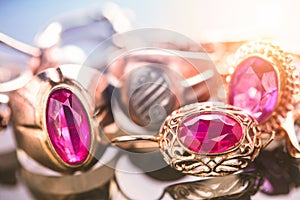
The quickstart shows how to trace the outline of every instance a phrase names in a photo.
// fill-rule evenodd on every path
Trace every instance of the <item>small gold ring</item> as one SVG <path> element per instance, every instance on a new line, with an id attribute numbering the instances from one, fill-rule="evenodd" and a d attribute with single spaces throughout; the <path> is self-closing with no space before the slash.
<path id="1" fill-rule="evenodd" d="M 287 113 L 293 109 L 293 96 L 299 92 L 299 87 L 300 83 L 299 78 L 299 74 L 293 61 L 291 53 L 286 52 L 277 45 L 269 41 L 256 41 L 244 44 L 238 49 L 235 55 L 235 60 L 230 64 L 229 75 L 227 78 L 228 88 L 228 103 L 249 111 L 260 124 L 261 128 L 266 131 L 276 130 L 274 131 L 281 130 L 281 125 L 285 120 Z"/>
<path id="2" fill-rule="evenodd" d="M 258 122 L 248 113 L 241 109 L 236 107 L 219 103 L 205 102 L 207 103 L 197 103 L 188 105 L 176 110 L 170 115 L 166 119 L 160 129 L 158 136 L 121 136 L 112 139 L 112 143 L 116 143 L 143 140 L 158 142 L 160 150 L 165 160 L 170 166 L 183 173 L 202 177 L 213 176 L 222 176 L 239 171 L 244 168 L 252 161 L 256 158 L 260 150 L 268 144 L 274 137 L 274 132 L 266 133 L 261 132 Z"/>
<path id="3" fill-rule="evenodd" d="M 10 105 L 12 112 L 12 120 L 16 136 L 18 151 L 24 152 L 39 163 L 53 170 L 67 173 L 71 173 L 77 170 L 86 170 L 92 167 L 97 161 L 97 157 L 101 156 L 101 144 L 105 145 L 100 126 L 107 120 L 106 99 L 104 90 L 107 85 L 106 79 L 101 73 L 96 70 L 76 65 L 64 65 L 60 67 L 48 69 L 34 77 L 31 81 L 22 88 L 9 93 L 10 101 Z"/>
<path id="4" fill-rule="evenodd" d="M 286 52 L 275 43 L 268 41 L 257 41 L 247 43 L 241 46 L 236 52 L 234 61 L 230 64 L 229 73 L 226 80 L 228 84 L 227 92 L 228 98 L 228 103 L 246 110 L 250 112 L 253 116 L 260 124 L 261 129 L 265 131 L 275 131 L 277 138 L 286 137 L 287 149 L 292 157 L 300 157 L 300 148 L 296 133 L 294 129 L 294 124 L 299 117 L 296 105 L 300 89 L 300 83 L 299 72 L 293 62 L 294 53 Z"/>

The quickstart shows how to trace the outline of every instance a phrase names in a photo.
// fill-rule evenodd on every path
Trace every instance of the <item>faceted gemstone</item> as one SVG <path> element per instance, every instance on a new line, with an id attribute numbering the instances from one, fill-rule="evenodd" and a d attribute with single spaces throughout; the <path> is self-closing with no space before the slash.
<path id="1" fill-rule="evenodd" d="M 86 111 L 80 101 L 70 90 L 66 89 L 57 89 L 51 93 L 48 99 L 46 111 L 46 119 L 47 129 L 50 139 L 55 150 L 62 160 L 68 164 L 72 165 L 76 165 L 81 163 L 85 161 L 89 154 L 90 141 L 91 137 L 90 132 L 90 126 Z"/>
<path id="2" fill-rule="evenodd" d="M 251 112 L 258 122 L 262 122 L 266 120 L 271 114 L 275 109 L 278 98 L 278 75 L 271 63 L 257 56 L 253 56 L 246 59 L 238 65 L 236 70 L 232 77 L 229 90 L 229 102 L 230 104 L 247 110 Z"/>
<path id="3" fill-rule="evenodd" d="M 231 149 L 237 145 L 242 137 L 243 133 L 241 125 L 234 119 L 224 114 L 220 113 L 206 113 L 196 114 L 191 116 L 186 119 L 179 125 L 178 134 L 178 138 L 181 143 L 187 148 L 195 152 L 200 153 L 221 153 Z"/>

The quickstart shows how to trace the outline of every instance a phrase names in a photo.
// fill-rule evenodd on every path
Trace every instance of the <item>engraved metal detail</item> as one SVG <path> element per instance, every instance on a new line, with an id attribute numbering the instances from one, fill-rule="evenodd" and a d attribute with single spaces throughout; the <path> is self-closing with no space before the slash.
<path id="1" fill-rule="evenodd" d="M 160 148 L 165 160 L 172 167 L 184 173 L 193 175 L 206 177 L 207 176 L 223 176 L 238 171 L 247 166 L 249 162 L 253 160 L 258 154 L 264 143 L 262 139 L 262 134 L 255 119 L 240 109 L 232 106 L 220 104 L 211 103 L 198 103 L 189 105 L 173 112 L 165 121 L 160 131 L 159 138 L 160 138 L 159 142 Z M 243 137 L 236 148 L 226 152 L 212 155 L 208 154 L 202 154 L 189 151 L 178 141 L 177 136 L 178 127 L 185 116 L 197 113 L 204 113 L 207 112 L 217 112 L 226 114 L 237 120 L 240 124 L 243 130 Z M 271 134 L 268 134 L 270 138 L 271 140 Z"/>
<path id="2" fill-rule="evenodd" d="M 276 107 L 270 117 L 264 122 L 260 125 L 262 129 L 266 131 L 279 130 L 282 123 L 286 117 L 288 112 L 293 109 L 293 95 L 299 94 L 300 89 L 300 82 L 299 73 L 296 69 L 296 66 L 292 62 L 292 56 L 288 53 L 282 50 L 278 45 L 268 41 L 258 41 L 254 42 L 250 42 L 240 47 L 235 56 L 237 61 L 232 65 L 236 66 L 241 61 L 251 56 L 256 55 L 261 56 L 274 65 L 273 67 L 278 69 L 279 75 L 279 81 L 280 89 L 278 98 L 278 102 Z M 230 82 L 231 77 L 231 73 L 226 80 Z M 233 74 L 234 67 L 232 71 Z"/>
<path id="3" fill-rule="evenodd" d="M 132 118 L 137 124 L 144 126 L 148 125 L 151 123 L 157 123 L 161 124 L 165 118 L 171 111 L 175 109 L 176 105 L 176 97 L 172 92 L 170 88 L 170 82 L 164 71 L 157 67 L 153 66 L 149 66 L 135 69 L 129 77 L 129 88 L 128 92 L 129 102 L 129 111 Z"/>

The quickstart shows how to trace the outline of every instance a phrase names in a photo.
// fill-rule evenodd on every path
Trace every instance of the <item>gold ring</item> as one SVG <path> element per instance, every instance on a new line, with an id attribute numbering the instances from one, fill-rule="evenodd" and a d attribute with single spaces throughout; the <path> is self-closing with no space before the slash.
<path id="1" fill-rule="evenodd" d="M 277 45 L 269 41 L 258 41 L 254 42 L 250 42 L 241 46 L 237 51 L 235 55 L 235 59 L 231 65 L 227 79 L 228 87 L 228 103 L 249 111 L 260 124 L 261 128 L 266 131 L 274 130 L 279 138 L 285 137 L 288 151 L 292 157 L 300 158 L 300 148 L 296 133 L 294 129 L 294 123 L 298 120 L 299 116 L 296 106 L 299 93 L 300 84 L 299 73 L 292 59 L 293 54 L 286 52 Z"/>
<path id="2" fill-rule="evenodd" d="M 204 103 L 197 103 L 188 105 L 174 111 L 166 119 L 161 127 L 158 135 L 154 136 L 130 135 L 117 137 L 112 139 L 112 143 L 116 143 L 143 140 L 153 141 L 158 143 L 162 154 L 165 160 L 169 165 L 182 173 L 205 177 L 208 176 L 222 176 L 239 171 L 244 168 L 252 161 L 256 158 L 261 148 L 265 147 L 273 138 L 274 132 L 267 133 L 261 132 L 258 122 L 249 114 L 243 110 L 233 106 L 215 103 L 208 102 Z"/>
<path id="3" fill-rule="evenodd" d="M 284 51 L 277 45 L 268 41 L 259 41 L 246 43 L 238 49 L 233 62 L 229 71 L 230 75 L 227 77 L 228 87 L 228 103 L 246 110 L 248 110 L 261 125 L 262 129 L 268 131 L 281 129 L 281 125 L 285 120 L 287 113 L 293 109 L 293 95 L 299 92 L 299 76 L 295 66 L 292 62 L 292 58 L 291 54 Z"/>
<path id="4" fill-rule="evenodd" d="M 106 79 L 101 73 L 96 70 L 76 65 L 64 65 L 56 69 L 52 68 L 45 71 L 37 75 L 28 83 L 24 87 L 9 93 L 13 124 L 15 132 L 18 150 L 25 153 L 41 164 L 49 168 L 60 172 L 71 173 L 77 170 L 87 170 L 97 162 L 97 158 L 103 153 L 102 145 L 105 145 L 105 141 L 101 135 L 102 134 L 100 126 L 105 124 L 108 117 L 107 112 L 106 99 L 104 90 L 107 85 Z"/>
<path id="5" fill-rule="evenodd" d="M 218 91 L 222 85 L 222 81 L 219 77 L 216 69 L 207 53 L 197 44 L 193 44 L 178 48 L 175 41 L 171 46 L 167 41 L 157 44 L 157 41 L 151 41 L 151 47 L 141 47 L 132 40 L 134 48 L 129 45 L 125 46 L 126 51 L 108 64 L 107 77 L 112 86 L 114 87 L 111 93 L 111 108 L 114 119 L 114 127 L 105 131 L 106 135 L 110 138 L 116 137 L 116 135 L 150 134 L 157 133 L 166 116 L 176 109 L 183 105 L 192 103 L 205 101 L 209 99 L 216 99 Z M 122 144 L 135 151 L 147 151 L 150 149 L 156 148 L 154 143 L 138 142 L 134 143 Z M 137 36 L 134 31 L 120 36 L 121 41 L 125 42 L 128 36 L 129 40 Z M 165 31 L 154 30 L 153 35 L 165 34 Z M 139 38 L 148 45 L 147 37 Z M 143 36 L 146 33 L 142 30 L 137 32 Z M 186 37 L 181 40 L 186 41 Z M 216 84 L 220 87 L 214 87 Z"/>

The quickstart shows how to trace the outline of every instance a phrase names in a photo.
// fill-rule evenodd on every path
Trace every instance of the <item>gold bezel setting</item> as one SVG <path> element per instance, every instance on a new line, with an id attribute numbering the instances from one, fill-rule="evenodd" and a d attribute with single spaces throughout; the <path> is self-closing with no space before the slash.
<path id="1" fill-rule="evenodd" d="M 53 85 L 49 85 L 49 87 L 46 87 L 48 91 L 44 93 L 43 97 L 41 97 L 41 105 L 42 105 L 41 109 L 36 109 L 42 111 L 41 113 L 38 113 L 39 118 L 38 119 L 42 120 L 43 134 L 42 136 L 43 140 L 44 149 L 47 149 L 49 153 L 49 157 L 52 157 L 54 161 L 58 161 L 56 162 L 63 167 L 78 169 L 87 165 L 91 161 L 94 150 L 95 144 L 95 130 L 93 128 L 91 120 L 92 118 L 92 110 L 91 106 L 85 97 L 89 96 L 85 92 L 83 88 L 75 82 L 71 80 L 65 79 L 60 83 Z M 62 159 L 57 153 L 53 145 L 48 132 L 47 128 L 46 115 L 47 103 L 50 95 L 55 91 L 61 89 L 66 89 L 72 92 L 77 98 L 81 104 L 84 110 L 88 120 L 89 125 L 90 137 L 90 144 L 88 148 L 89 154 L 85 160 L 81 163 L 72 165 L 65 162 Z"/>
<path id="2" fill-rule="evenodd" d="M 183 173 L 204 177 L 211 176 L 223 176 L 240 170 L 241 169 L 246 167 L 251 160 L 252 162 L 258 154 L 264 143 L 262 139 L 262 134 L 255 119 L 240 109 L 232 106 L 221 104 L 212 103 L 208 102 L 209 103 L 198 103 L 189 105 L 173 112 L 166 120 L 160 129 L 159 140 L 159 145 L 164 158 L 170 166 Z M 212 155 L 208 154 L 198 154 L 186 149 L 182 144 L 178 142 L 177 133 L 178 127 L 185 116 L 189 116 L 193 113 L 203 113 L 205 112 L 218 112 L 226 115 L 235 116 L 234 119 L 238 119 L 243 131 L 243 136 L 238 145 L 228 151 Z"/>
<path id="3" fill-rule="evenodd" d="M 11 101 L 14 115 L 14 126 L 18 147 L 18 151 L 24 152 L 40 164 L 55 171 L 66 173 L 73 173 L 78 170 L 83 171 L 87 170 L 93 166 L 97 161 L 97 157 L 101 156 L 103 152 L 99 150 L 102 143 L 99 126 L 100 125 L 98 117 L 96 113 L 97 109 L 95 103 L 98 97 L 95 94 L 98 83 L 91 79 L 87 83 L 85 79 L 78 78 L 76 73 L 72 73 L 75 71 L 81 70 L 82 66 L 76 65 L 64 65 L 60 67 L 48 69 L 34 77 L 31 81 L 22 88 L 11 93 L 10 96 L 15 101 Z M 48 99 L 51 93 L 60 89 L 66 89 L 73 93 L 76 97 L 86 115 L 87 125 L 89 127 L 90 141 L 88 154 L 84 161 L 74 165 L 65 162 L 56 151 L 49 136 L 46 123 L 46 112 Z M 86 68 L 84 72 L 87 77 L 98 77 L 98 71 Z"/>
<path id="4" fill-rule="evenodd" d="M 292 64 L 292 59 L 291 55 L 283 51 L 279 46 L 268 41 L 258 41 L 256 42 L 250 42 L 240 47 L 235 56 L 236 60 L 234 64 L 233 70 L 228 70 L 233 72 L 229 74 L 229 78 L 226 79 L 229 85 L 231 78 L 235 71 L 237 66 L 244 60 L 251 57 L 258 57 L 270 63 L 273 67 L 277 75 L 278 81 L 278 93 L 276 105 L 273 111 L 267 119 L 260 124 L 261 128 L 265 131 L 280 130 L 280 125 L 284 120 L 286 118 L 286 114 L 293 109 L 293 104 L 292 99 L 294 94 L 297 92 L 296 89 L 299 84 L 296 73 L 296 68 L 294 64 Z"/>

